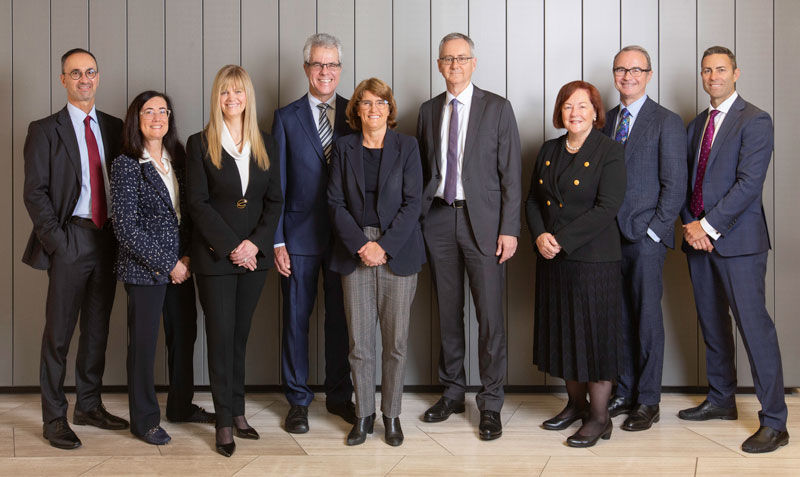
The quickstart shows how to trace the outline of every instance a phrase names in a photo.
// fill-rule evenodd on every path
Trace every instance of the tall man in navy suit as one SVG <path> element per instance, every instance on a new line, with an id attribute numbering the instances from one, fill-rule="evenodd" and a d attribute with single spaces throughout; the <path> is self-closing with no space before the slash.
<path id="1" fill-rule="evenodd" d="M 108 175 L 112 161 L 120 152 L 123 121 L 95 109 L 95 95 L 100 79 L 95 57 L 87 50 L 76 48 L 65 53 L 61 59 L 61 82 L 66 90 L 68 103 L 60 112 L 30 123 L 24 147 L 25 179 L 23 198 L 34 227 L 21 260 L 35 269 L 47 270 L 49 279 L 41 353 L 40 376 L 44 436 L 54 447 L 68 449 L 80 448 L 81 442 L 69 426 L 66 417 L 68 404 L 63 388 L 70 342 L 80 315 L 80 336 L 76 364 L 76 399 L 72 422 L 77 425 L 91 425 L 106 429 L 126 429 L 128 422 L 107 412 L 100 400 L 110 317 L 116 286 L 113 268 L 116 251 L 116 243 L 109 218 L 110 204 Z"/>
<path id="2" fill-rule="evenodd" d="M 649 98 L 645 91 L 653 73 L 649 54 L 642 46 L 633 45 L 622 48 L 615 57 L 612 70 L 616 89 L 620 92 L 620 105 L 607 112 L 604 133 L 624 145 L 628 185 L 623 204 L 617 215 L 622 240 L 624 291 L 623 322 L 626 368 L 618 377 L 617 393 L 609 403 L 609 412 L 612 417 L 624 413 L 630 413 L 622 426 L 622 430 L 637 431 L 649 429 L 658 420 L 664 350 L 664 334 L 661 302 L 663 285 L 662 274 L 667 248 L 674 248 L 674 224 L 684 200 L 686 188 L 686 134 L 680 117 Z"/>
<path id="3" fill-rule="evenodd" d="M 748 355 L 756 393 L 763 408 L 759 412 L 760 429 L 741 444 L 744 451 L 754 453 L 770 452 L 788 443 L 789 436 L 786 430 L 787 408 L 785 402 L 781 357 L 775 327 L 765 307 L 765 276 L 770 243 L 762 201 L 762 190 L 773 148 L 773 125 L 769 115 L 743 99 L 735 90 L 735 84 L 740 74 L 734 54 L 726 47 L 714 46 L 704 52 L 701 65 L 703 87 L 710 97 L 710 107 L 697 116 L 688 126 L 689 188 L 686 202 L 681 212 L 684 235 L 683 249 L 687 256 L 698 316 L 706 345 L 706 361 L 709 390 L 707 398 L 700 406 L 680 411 L 679 418 L 689 420 L 734 419 L 738 417 L 735 401 L 736 381 L 735 348 L 728 308 L 732 311 Z"/>
<path id="4" fill-rule="evenodd" d="M 272 133 L 278 146 L 284 207 L 275 236 L 274 257 L 276 268 L 282 276 L 283 320 L 282 371 L 286 395 L 290 408 L 285 423 L 286 431 L 293 433 L 308 432 L 308 408 L 314 396 L 308 385 L 308 342 L 309 320 L 317 295 L 318 276 L 321 269 L 323 277 L 325 320 L 325 384 L 327 410 L 351 423 L 355 422 L 355 410 L 351 398 L 353 389 L 348 359 L 349 343 L 340 276 L 329 268 L 333 244 L 333 238 L 327 204 L 328 165 L 333 142 L 339 137 L 353 132 L 346 123 L 346 108 L 348 100 L 335 93 L 341 70 L 341 45 L 338 39 L 323 32 L 307 38 L 304 48 L 304 68 L 309 84 L 309 93 L 275 112 Z"/>

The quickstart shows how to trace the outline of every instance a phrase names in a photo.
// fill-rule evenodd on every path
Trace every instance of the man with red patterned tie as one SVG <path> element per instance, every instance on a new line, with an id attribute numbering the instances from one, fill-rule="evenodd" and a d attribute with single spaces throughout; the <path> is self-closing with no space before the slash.
<path id="1" fill-rule="evenodd" d="M 68 405 L 63 386 L 66 373 L 67 354 L 75 327 L 80 316 L 80 337 L 75 371 L 76 393 L 73 424 L 90 425 L 106 429 L 127 429 L 128 422 L 105 411 L 100 396 L 110 318 L 116 285 L 113 269 L 116 252 L 116 244 L 109 217 L 109 191 L 108 172 L 121 147 L 122 120 L 95 110 L 95 97 L 99 76 L 95 57 L 88 51 L 78 48 L 66 52 L 61 59 L 61 81 L 67 92 L 68 104 L 57 113 L 30 124 L 24 147 L 25 176 L 24 201 L 33 223 L 33 230 L 23 256 L 23 262 L 36 269 L 47 270 L 49 279 L 41 353 L 40 376 L 44 436 L 54 447 L 68 449 L 80 447 L 81 442 L 68 425 L 66 417 Z"/>
<path id="2" fill-rule="evenodd" d="M 751 453 L 770 452 L 788 443 L 787 418 L 781 359 L 776 330 L 765 306 L 765 277 L 770 243 L 762 201 L 762 191 L 773 149 L 773 126 L 770 116 L 738 95 L 735 84 L 740 74 L 734 54 L 726 47 L 714 46 L 704 52 L 701 65 L 703 87 L 710 97 L 710 107 L 702 112 L 688 126 L 689 183 L 687 201 L 681 212 L 684 242 L 682 248 L 686 252 L 699 321 L 706 346 L 706 362 L 709 391 L 706 400 L 698 406 L 680 411 L 679 416 L 683 420 L 702 421 L 712 419 L 734 420 L 738 418 L 735 400 L 736 386 L 735 347 L 728 309 L 732 311 L 749 359 L 756 394 L 761 404 L 759 429 L 742 444 L 742 450 Z"/>

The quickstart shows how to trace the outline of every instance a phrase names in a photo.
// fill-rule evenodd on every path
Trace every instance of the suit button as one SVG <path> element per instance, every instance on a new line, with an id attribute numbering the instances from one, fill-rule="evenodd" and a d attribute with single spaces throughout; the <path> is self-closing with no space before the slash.
<path id="1" fill-rule="evenodd" d="M 538 180 L 539 184 L 543 184 L 543 180 L 541 179 Z"/>
<path id="2" fill-rule="evenodd" d="M 578 186 L 580 183 L 581 182 L 577 179 L 575 179 L 574 182 L 573 182 L 575 186 Z"/>
<path id="3" fill-rule="evenodd" d="M 546 203 L 547 206 L 550 206 L 551 205 L 551 201 L 547 200 Z"/>
<path id="4" fill-rule="evenodd" d="M 584 167 L 589 167 L 590 163 L 588 161 L 584 163 Z"/>
<path id="5" fill-rule="evenodd" d="M 209 249 L 211 252 L 215 252 L 214 251 L 213 247 L 209 247 Z"/>
<path id="6" fill-rule="evenodd" d="M 562 208 L 563 207 L 563 203 L 559 203 L 559 208 Z"/>
<path id="7" fill-rule="evenodd" d="M 154 274 L 159 275 L 160 275 L 160 272 L 157 272 Z"/>
<path id="8" fill-rule="evenodd" d="M 545 166 L 549 166 L 550 165 L 550 161 L 549 160 L 545 162 Z"/>

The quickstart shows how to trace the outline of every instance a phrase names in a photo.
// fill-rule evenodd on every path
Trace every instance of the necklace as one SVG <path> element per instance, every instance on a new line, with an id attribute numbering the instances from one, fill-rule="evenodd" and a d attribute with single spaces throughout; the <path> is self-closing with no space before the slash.
<path id="1" fill-rule="evenodd" d="M 568 138 L 566 138 L 566 148 L 569 152 L 573 153 L 578 152 L 582 145 L 578 146 L 571 146 Z"/>

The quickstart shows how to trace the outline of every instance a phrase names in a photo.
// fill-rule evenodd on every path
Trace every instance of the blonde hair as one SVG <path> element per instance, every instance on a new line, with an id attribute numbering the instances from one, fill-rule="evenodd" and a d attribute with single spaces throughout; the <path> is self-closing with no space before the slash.
<path id="1" fill-rule="evenodd" d="M 243 141 L 250 143 L 251 153 L 260 169 L 265 170 L 269 169 L 269 159 L 258 124 L 254 89 L 248 73 L 241 67 L 237 65 L 226 65 L 219 70 L 213 82 L 211 94 L 209 121 L 204 131 L 208 147 L 208 155 L 212 163 L 216 168 L 221 169 L 223 116 L 220 106 L 220 96 L 222 91 L 233 85 L 245 88 L 246 103 L 243 115 Z"/>

